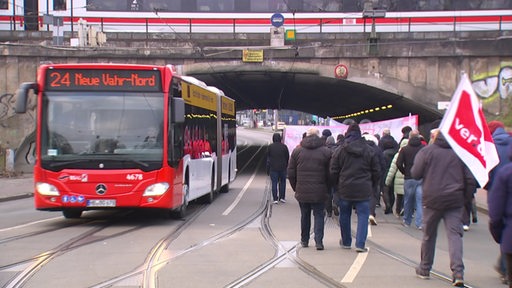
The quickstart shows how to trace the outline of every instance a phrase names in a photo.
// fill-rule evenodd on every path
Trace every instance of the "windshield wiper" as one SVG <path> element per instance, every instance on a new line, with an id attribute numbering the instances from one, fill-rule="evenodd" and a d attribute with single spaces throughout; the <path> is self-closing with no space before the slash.
<path id="1" fill-rule="evenodd" d="M 143 167 L 147 167 L 146 168 L 150 166 L 148 163 L 137 160 L 131 159 L 120 159 L 118 160 L 113 160 L 116 161 L 125 162 L 129 162 L 137 164 Z"/>
<path id="2" fill-rule="evenodd" d="M 48 165 L 52 168 L 57 168 L 73 164 L 84 163 L 88 163 L 96 161 L 105 161 L 114 162 L 119 161 L 117 162 L 125 163 L 127 162 L 136 164 L 139 166 L 147 168 L 150 166 L 148 163 L 137 160 L 131 159 L 79 159 L 75 160 L 65 161 L 53 162 Z"/>
<path id="3" fill-rule="evenodd" d="M 78 159 L 76 160 L 53 162 L 49 164 L 50 167 L 55 168 L 65 166 L 72 164 L 82 163 L 85 162 L 89 162 L 94 161 L 91 159 Z"/>

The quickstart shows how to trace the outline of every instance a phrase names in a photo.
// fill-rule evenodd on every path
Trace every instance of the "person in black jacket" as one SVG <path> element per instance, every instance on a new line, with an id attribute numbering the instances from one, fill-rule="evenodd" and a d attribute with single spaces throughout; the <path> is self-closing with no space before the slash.
<path id="1" fill-rule="evenodd" d="M 399 152 L 396 164 L 398 169 L 404 174 L 404 210 L 403 225 L 407 227 L 411 225 L 413 214 L 415 214 L 415 220 L 416 228 L 420 230 L 422 229 L 422 188 L 421 179 L 414 179 L 411 175 L 410 170 L 414 163 L 415 155 L 426 145 L 423 145 L 418 130 L 412 130 L 409 134 L 409 140 L 407 146 L 403 147 Z"/>
<path id="2" fill-rule="evenodd" d="M 324 140 L 319 137 L 319 130 L 313 127 L 308 129 L 299 146 L 294 149 L 291 155 L 287 171 L 290 184 L 295 193 L 295 197 L 299 203 L 301 214 L 301 243 L 302 247 L 308 247 L 310 235 L 311 221 L 311 212 L 313 212 L 314 220 L 314 237 L 316 244 L 316 250 L 324 250 L 323 240 L 324 232 L 324 216 L 325 202 L 328 197 L 329 163 L 332 154 L 331 149 L 325 146 Z"/>
<path id="3" fill-rule="evenodd" d="M 369 221 L 371 225 L 377 225 L 376 216 L 376 207 L 380 207 L 380 196 L 381 192 L 380 189 L 380 185 L 381 179 L 385 176 L 381 175 L 379 182 L 376 186 L 373 187 L 373 194 L 370 198 L 370 212 Z M 374 150 L 376 155 L 379 160 L 380 168 L 381 173 L 386 170 L 386 162 L 384 158 L 383 152 L 381 150 L 378 146 L 378 141 L 376 137 L 365 132 L 362 136 L 367 140 L 367 144 Z"/>
<path id="4" fill-rule="evenodd" d="M 410 171 L 410 176 L 417 180 L 422 179 L 423 192 L 422 199 L 424 214 L 424 229 L 421 250 L 421 263 L 416 269 L 416 273 L 419 278 L 425 279 L 429 278 L 434 260 L 436 241 L 439 222 L 443 219 L 448 242 L 448 247 L 452 274 L 453 286 L 464 287 L 463 240 L 462 214 L 464 202 L 471 197 L 472 192 L 476 189 L 476 182 L 474 177 L 466 166 L 452 149 L 440 132 L 435 137 L 434 143 L 423 148 L 416 154 L 413 165 Z"/>
<path id="5" fill-rule="evenodd" d="M 345 249 L 350 249 L 352 241 L 351 230 L 351 214 L 354 206 L 355 207 L 358 219 L 355 246 L 357 252 L 365 252 L 369 250 L 365 246 L 368 230 L 368 222 L 370 211 L 370 198 L 373 193 L 373 188 L 378 186 L 381 174 L 379 161 L 375 152 L 367 143 L 365 139 L 362 137 L 360 128 L 357 123 L 352 123 L 346 131 L 344 144 L 335 151 L 330 163 L 330 173 L 332 181 L 337 184 L 337 196 L 340 213 L 339 219 L 341 234 L 340 246 Z"/>
<path id="6" fill-rule="evenodd" d="M 287 168 L 289 159 L 289 152 L 288 148 L 285 144 L 281 142 L 282 139 L 280 133 L 274 133 L 272 139 L 273 143 L 269 145 L 267 152 L 267 171 L 270 176 L 272 184 L 271 186 L 272 191 L 273 203 L 277 205 L 279 202 L 285 203 L 286 177 Z"/>
<path id="7" fill-rule="evenodd" d="M 336 216 L 340 215 L 339 214 L 339 211 L 337 207 L 333 202 L 333 196 L 335 191 L 335 187 L 329 183 L 328 184 L 328 198 L 326 202 L 326 209 L 327 215 L 328 217 L 332 217 L 332 215 L 333 211 Z M 325 144 L 333 153 L 337 147 L 335 140 L 333 136 L 328 136 L 325 141 Z"/>
<path id="8" fill-rule="evenodd" d="M 398 143 L 394 140 L 393 136 L 384 133 L 379 142 L 379 146 L 382 150 L 385 162 L 385 169 L 383 172 L 380 184 L 381 184 L 382 197 L 385 204 L 385 208 L 384 213 L 387 214 L 393 213 L 392 212 L 395 201 L 394 185 L 386 186 L 385 183 L 386 177 L 389 171 L 394 156 L 398 151 Z M 401 208 L 400 209 L 398 212 L 400 212 Z M 389 131 L 389 129 L 386 130 Z"/>

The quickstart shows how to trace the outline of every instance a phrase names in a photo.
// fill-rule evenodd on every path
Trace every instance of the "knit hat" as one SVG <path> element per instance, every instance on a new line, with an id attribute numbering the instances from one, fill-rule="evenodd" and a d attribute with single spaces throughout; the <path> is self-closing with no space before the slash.
<path id="1" fill-rule="evenodd" d="M 490 131 L 491 134 L 493 134 L 497 128 L 500 128 L 498 127 L 504 128 L 504 124 L 502 122 L 495 120 L 493 121 L 492 121 L 488 123 L 488 127 Z"/>
<path id="2" fill-rule="evenodd" d="M 320 133 L 318 129 L 314 127 L 309 128 L 306 132 L 306 136 L 317 135 L 318 137 Z"/>
<path id="3" fill-rule="evenodd" d="M 326 145 L 333 145 L 335 144 L 335 140 L 333 136 L 328 136 L 326 139 Z"/>
<path id="4" fill-rule="evenodd" d="M 333 135 L 332 134 L 332 133 L 330 129 L 324 129 L 322 132 L 322 136 L 324 136 L 326 138 Z"/>
<path id="5" fill-rule="evenodd" d="M 361 131 L 359 125 L 357 123 L 353 123 L 351 124 L 350 124 L 346 132 L 346 135 L 351 132 L 356 132 L 360 135 L 361 135 Z"/>
<path id="6" fill-rule="evenodd" d="M 410 131 L 411 133 L 412 129 L 410 126 L 404 126 L 401 130 L 401 131 L 403 134 L 404 135 L 408 135 Z"/>

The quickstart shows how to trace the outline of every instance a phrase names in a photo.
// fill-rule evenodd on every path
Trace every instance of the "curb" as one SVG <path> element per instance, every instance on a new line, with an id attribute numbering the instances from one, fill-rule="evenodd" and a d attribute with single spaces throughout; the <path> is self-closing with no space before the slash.
<path id="1" fill-rule="evenodd" d="M 3 197 L 5 198 L 0 198 L 0 203 L 9 201 L 23 199 L 33 197 L 33 193 L 25 193 L 27 194 L 22 194 L 13 196 Z"/>

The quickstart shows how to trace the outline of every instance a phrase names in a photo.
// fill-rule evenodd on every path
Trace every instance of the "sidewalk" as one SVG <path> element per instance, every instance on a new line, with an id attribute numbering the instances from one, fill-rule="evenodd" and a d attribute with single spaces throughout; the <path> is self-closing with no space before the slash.
<path id="1" fill-rule="evenodd" d="M 18 199 L 25 198 L 33 196 L 33 181 L 32 174 L 26 174 L 10 178 L 0 178 L 0 202 L 3 202 Z M 487 213 L 488 209 L 487 204 L 487 191 L 483 189 L 478 189 L 475 197 L 478 209 L 482 212 Z"/>
<path id="2" fill-rule="evenodd" d="M 2 202 L 24 198 L 33 197 L 33 174 L 23 174 L 23 175 L 11 177 L 4 177 L 0 178 L 0 202 Z"/>

